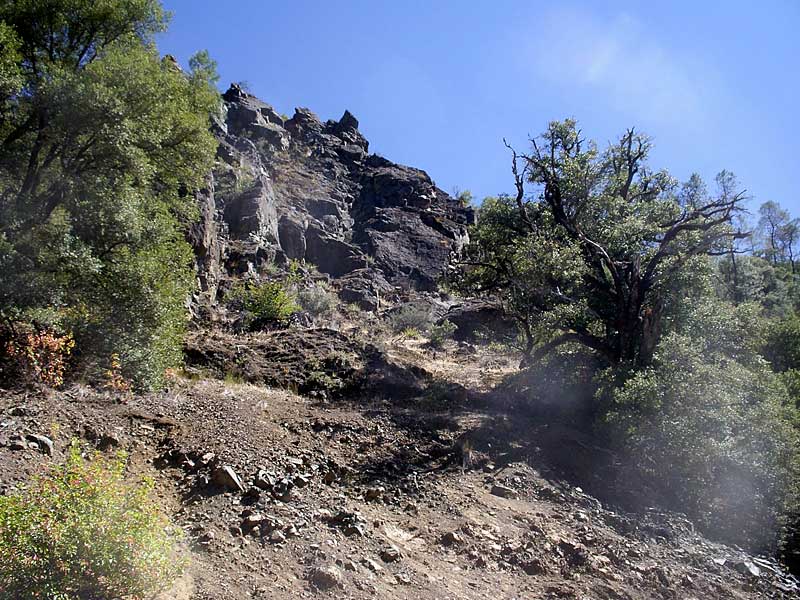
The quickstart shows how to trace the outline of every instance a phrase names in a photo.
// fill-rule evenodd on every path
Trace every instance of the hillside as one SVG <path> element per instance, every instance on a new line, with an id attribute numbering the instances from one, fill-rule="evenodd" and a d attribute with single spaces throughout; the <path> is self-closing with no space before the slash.
<path id="1" fill-rule="evenodd" d="M 364 598 L 485 598 L 664 599 L 795 598 L 800 587 L 775 561 L 705 540 L 684 517 L 652 508 L 635 514 L 602 503 L 581 488 L 572 468 L 595 461 L 597 453 L 579 433 L 564 425 L 556 432 L 489 390 L 513 368 L 513 358 L 467 344 L 450 343 L 435 355 L 419 342 L 392 338 L 383 368 L 406 373 L 405 385 L 366 387 L 356 396 L 333 404 L 277 389 L 224 381 L 175 379 L 162 394 L 117 396 L 77 386 L 60 392 L 3 394 L 0 402 L 3 442 L 0 458 L 5 493 L 63 455 L 72 437 L 108 452 L 129 451 L 132 474 L 155 476 L 159 501 L 185 531 L 192 564 L 187 574 L 164 598 L 222 599 L 323 597 Z"/>
<path id="2" fill-rule="evenodd" d="M 767 191 L 785 174 L 761 125 L 780 98 L 761 104 L 715 90 L 742 73 L 701 73 L 736 44 L 697 45 L 709 35 L 657 36 L 670 11 L 637 25 L 636 11 L 608 21 L 540 7 L 524 19 L 528 2 L 500 11 L 454 4 L 425 12 L 400 6 L 254 6 L 186 8 L 195 25 L 170 29 L 175 7 L 160 0 L 28 0 L 0 3 L 0 600 L 238 600 L 246 598 L 684 600 L 800 598 L 800 220 Z M 277 106 L 296 94 L 324 111 L 300 107 L 286 115 L 251 92 L 270 89 Z M 421 164 L 403 165 L 377 153 L 363 132 L 382 136 L 381 146 Z M 222 89 L 219 75 L 235 72 L 260 78 Z M 728 166 L 746 168 L 741 182 Z M 205 38 L 209 50 L 188 49 Z"/>
<path id="3" fill-rule="evenodd" d="M 339 121 L 321 122 L 309 109 L 298 109 L 290 119 L 233 84 L 212 127 L 218 145 L 214 167 L 196 198 L 201 214 L 187 236 L 194 250 L 197 286 L 189 304 L 193 321 L 184 345 L 185 369 L 171 374 L 165 391 L 143 394 L 71 384 L 60 390 L 34 388 L 0 393 L 0 467 L 4 495 L 28 485 L 47 465 L 61 461 L 75 438 L 106 453 L 127 452 L 129 476 L 154 477 L 160 506 L 186 532 L 183 553 L 190 558 L 188 573 L 162 598 L 206 599 L 291 598 L 328 594 L 350 598 L 531 598 L 664 599 L 795 598 L 800 585 L 777 561 L 705 539 L 685 515 L 669 512 L 620 455 L 599 445 L 563 408 L 532 405 L 527 388 L 513 385 L 521 354 L 508 342 L 516 336 L 515 322 L 490 300 L 459 298 L 439 286 L 467 244 L 475 211 L 439 189 L 425 172 L 370 153 L 355 117 L 346 111 Z M 275 283 L 298 294 L 311 289 L 324 307 L 298 311 L 287 322 L 255 326 L 244 319 L 237 295 L 245 284 Z M 433 344 L 433 325 L 447 322 L 455 328 Z M 569 407 L 568 389 L 559 400 Z"/>

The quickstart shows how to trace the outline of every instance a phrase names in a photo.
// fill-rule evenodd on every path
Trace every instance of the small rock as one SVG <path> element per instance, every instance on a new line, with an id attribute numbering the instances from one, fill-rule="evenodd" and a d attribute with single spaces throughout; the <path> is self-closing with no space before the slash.
<path id="1" fill-rule="evenodd" d="M 448 546 L 459 545 L 463 543 L 463 538 L 456 532 L 448 532 L 441 536 L 441 542 L 444 546 Z"/>
<path id="2" fill-rule="evenodd" d="M 511 488 L 502 485 L 496 484 L 492 486 L 490 493 L 496 496 L 508 499 L 515 499 L 519 496 L 517 492 Z"/>
<path id="3" fill-rule="evenodd" d="M 232 491 L 244 492 L 245 488 L 241 480 L 231 466 L 225 465 L 214 470 L 212 474 L 212 481 L 219 486 Z"/>
<path id="4" fill-rule="evenodd" d="M 293 537 L 297 537 L 299 536 L 299 532 L 297 528 L 294 524 L 291 524 L 285 528 L 284 531 L 284 535 L 288 538 Z"/>
<path id="5" fill-rule="evenodd" d="M 668 574 L 665 569 L 659 567 L 653 570 L 660 583 L 664 586 L 670 586 L 671 582 Z"/>
<path id="6" fill-rule="evenodd" d="M 286 536 L 280 531 L 276 529 L 270 534 L 269 541 L 274 544 L 278 544 L 286 542 Z"/>
<path id="7" fill-rule="evenodd" d="M 197 540 L 200 545 L 206 547 L 210 546 L 213 542 L 215 538 L 215 535 L 213 531 L 207 531 L 200 535 Z"/>
<path id="8" fill-rule="evenodd" d="M 275 486 L 276 482 L 276 478 L 269 473 L 261 469 L 257 474 L 254 484 L 262 490 L 269 491 Z"/>
<path id="9" fill-rule="evenodd" d="M 247 498 L 254 502 L 258 501 L 261 495 L 261 490 L 257 487 L 253 485 L 248 488 L 244 495 Z"/>
<path id="10" fill-rule="evenodd" d="M 343 562 L 343 568 L 348 571 L 352 571 L 354 572 L 358 570 L 358 568 L 355 562 L 351 560 L 347 560 Z"/>
<path id="11" fill-rule="evenodd" d="M 761 576 L 761 569 L 749 560 L 742 560 L 734 563 L 733 568 L 738 572 L 742 574 L 757 578 Z"/>
<path id="12" fill-rule="evenodd" d="M 321 567 L 313 569 L 309 575 L 309 581 L 317 588 L 321 590 L 327 590 L 342 586 L 344 582 L 344 576 L 338 568 L 332 565 Z"/>
<path id="13" fill-rule="evenodd" d="M 365 530 L 363 526 L 359 524 L 349 525 L 344 528 L 343 532 L 345 536 L 349 537 L 354 536 L 363 537 L 365 534 Z"/>
<path id="14" fill-rule="evenodd" d="M 376 486 L 378 487 L 373 487 L 368 489 L 365 494 L 365 499 L 368 501 L 372 501 L 380 499 L 385 493 L 385 488 L 381 486 Z"/>
<path id="15" fill-rule="evenodd" d="M 245 517 L 241 524 L 242 531 L 249 531 L 255 529 L 253 528 L 259 527 L 264 520 L 263 516 L 259 514 L 252 514 Z"/>
<path id="16" fill-rule="evenodd" d="M 537 558 L 533 558 L 523 562 L 520 565 L 524 572 L 528 575 L 532 576 L 544 574 L 548 571 L 543 561 Z"/>
<path id="17" fill-rule="evenodd" d="M 383 571 L 383 567 L 380 566 L 377 562 L 373 560 L 368 558 L 364 558 L 360 563 L 370 570 L 377 573 L 378 572 Z"/>
<path id="18" fill-rule="evenodd" d="M 391 546 L 381 551 L 380 557 L 384 562 L 388 563 L 395 562 L 399 561 L 402 557 L 400 550 L 394 546 Z"/>

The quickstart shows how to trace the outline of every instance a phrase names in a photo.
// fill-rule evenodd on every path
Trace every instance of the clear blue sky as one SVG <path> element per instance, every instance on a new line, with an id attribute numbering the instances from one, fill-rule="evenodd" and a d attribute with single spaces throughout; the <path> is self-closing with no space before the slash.
<path id="1" fill-rule="evenodd" d="M 733 170 L 758 203 L 772 198 L 800 217 L 800 0 L 628 2 L 571 2 L 448 0 L 326 0 L 240 1 L 164 0 L 174 16 L 170 31 L 158 39 L 161 52 L 174 54 L 184 65 L 193 51 L 206 48 L 218 62 L 222 88 L 232 81 L 246 80 L 255 94 L 289 115 L 297 105 L 309 107 L 323 119 L 339 118 L 346 108 L 357 116 L 373 150 L 397 162 L 424 168 L 442 189 L 470 189 L 477 197 L 512 191 L 508 157 L 502 138 L 523 149 L 528 135 L 540 133 L 551 119 L 577 117 L 586 135 L 604 144 L 631 124 L 655 138 L 654 167 L 666 168 L 682 180 L 695 170 L 710 181 L 720 169 Z"/>

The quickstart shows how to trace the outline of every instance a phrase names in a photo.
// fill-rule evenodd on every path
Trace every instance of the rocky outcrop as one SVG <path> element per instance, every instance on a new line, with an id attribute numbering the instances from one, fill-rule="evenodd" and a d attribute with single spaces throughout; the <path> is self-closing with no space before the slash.
<path id="1" fill-rule="evenodd" d="M 424 171 L 391 163 L 380 156 L 368 154 L 369 143 L 359 130 L 358 120 L 347 110 L 340 120 L 323 122 L 309 109 L 298 108 L 290 119 L 234 84 L 223 96 L 223 115 L 215 120 L 213 130 L 220 141 L 216 165 L 207 188 L 198 199 L 202 217 L 189 236 L 197 255 L 198 276 L 203 298 L 213 301 L 221 277 L 258 271 L 267 262 L 285 263 L 291 260 L 305 260 L 333 278 L 346 278 L 340 288 L 345 299 L 369 309 L 378 305 L 380 296 L 396 288 L 431 290 L 467 240 L 467 227 L 473 220 L 473 212 L 438 188 Z"/>
<path id="2" fill-rule="evenodd" d="M 506 341 L 515 339 L 518 334 L 518 328 L 514 319 L 503 310 L 502 306 L 489 300 L 481 299 L 469 299 L 450 308 L 440 321 L 448 320 L 457 327 L 452 337 L 458 341 L 475 342 L 481 340 L 489 340 Z"/>

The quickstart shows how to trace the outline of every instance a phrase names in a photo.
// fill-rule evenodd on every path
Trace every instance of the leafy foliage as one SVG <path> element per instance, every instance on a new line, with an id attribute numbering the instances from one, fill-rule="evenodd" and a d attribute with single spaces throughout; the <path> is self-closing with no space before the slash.
<path id="1" fill-rule="evenodd" d="M 230 294 L 230 304 L 244 311 L 246 327 L 251 330 L 259 330 L 271 324 L 285 324 L 291 316 L 300 310 L 295 297 L 287 284 L 281 281 L 268 281 L 258 282 L 248 281 L 235 285 Z"/>
<path id="2" fill-rule="evenodd" d="M 784 514 L 798 499 L 798 432 L 793 428 L 785 387 L 758 357 L 731 360 L 724 351 L 714 351 L 711 344 L 698 344 L 696 338 L 670 332 L 659 344 L 653 364 L 634 373 L 620 384 L 618 371 L 606 370 L 603 390 L 612 400 L 604 419 L 640 470 L 667 504 L 680 507 L 701 525 L 732 542 L 760 549 L 775 549 Z"/>
<path id="3" fill-rule="evenodd" d="M 407 303 L 402 305 L 391 313 L 388 318 L 389 324 L 395 332 L 402 332 L 405 330 L 415 330 L 417 337 L 420 332 L 427 332 L 433 323 L 433 319 L 430 308 L 421 304 L 415 303 Z"/>
<path id="4" fill-rule="evenodd" d="M 328 286 L 321 282 L 300 289 L 297 294 L 297 301 L 304 311 L 308 313 L 314 318 L 330 316 L 336 308 L 338 304 L 338 299 Z"/>
<path id="5" fill-rule="evenodd" d="M 195 211 L 192 193 L 211 164 L 216 144 L 208 131 L 208 115 L 219 108 L 213 63 L 204 52 L 191 59 L 192 71 L 185 73 L 173 61 L 160 58 L 152 42 L 153 35 L 166 27 L 166 16 L 157 0 L 42 1 L 6 2 L 0 9 L 0 20 L 10 27 L 11 45 L 5 45 L 6 29 L 0 30 L 0 76 L 17 86 L 2 97 L 4 109 L 0 116 L 0 310 L 8 319 L 39 322 L 45 308 L 49 310 L 45 324 L 71 331 L 76 339 L 76 360 L 89 375 L 102 374 L 112 354 L 118 354 L 124 375 L 142 386 L 158 385 L 164 370 L 180 359 L 179 343 L 186 319 L 183 305 L 193 282 L 192 255 L 182 233 Z M 14 52 L 17 72 L 5 70 L 3 59 Z"/>
<path id="6" fill-rule="evenodd" d="M 732 229 L 731 222 L 745 196 L 732 190 L 732 177 L 721 173 L 717 198 L 710 198 L 696 176 L 682 187 L 665 171 L 653 171 L 646 162 L 652 145 L 647 137 L 630 130 L 604 151 L 583 139 L 575 121 L 553 122 L 540 138 L 532 140 L 532 153 L 520 156 L 512 151 L 517 196 L 491 199 L 483 203 L 458 285 L 466 293 L 494 292 L 505 304 L 507 312 L 516 316 L 527 339 L 529 354 L 539 342 L 542 354 L 562 344 L 576 341 L 594 350 L 610 364 L 632 361 L 647 365 L 661 334 L 666 296 L 693 263 L 695 257 L 721 250 L 729 240 L 745 235 Z M 540 195 L 532 198 L 526 191 L 526 184 L 534 184 Z"/>
<path id="7" fill-rule="evenodd" d="M 74 340 L 69 334 L 61 335 L 51 329 L 37 330 L 30 327 L 15 328 L 7 327 L 4 333 L 5 343 L 4 350 L 7 360 L 0 374 L 0 381 L 10 382 L 15 377 L 44 384 L 53 387 L 57 387 L 63 384 L 67 360 L 75 344 Z"/>
<path id="8" fill-rule="evenodd" d="M 125 480 L 123 457 L 110 463 L 96 456 L 90 461 L 83 458 L 75 444 L 66 462 L 54 468 L 24 493 L 0 497 L 0 597 L 20 600 L 42 598 L 145 598 L 169 585 L 182 571 L 185 562 L 176 553 L 179 538 L 176 531 L 159 512 L 151 494 L 153 484 L 149 480 L 134 485 Z"/>
<path id="9" fill-rule="evenodd" d="M 451 338 L 458 327 L 450 321 L 446 319 L 440 323 L 432 325 L 429 332 L 429 345 L 434 348 L 441 348 L 446 340 Z"/>

